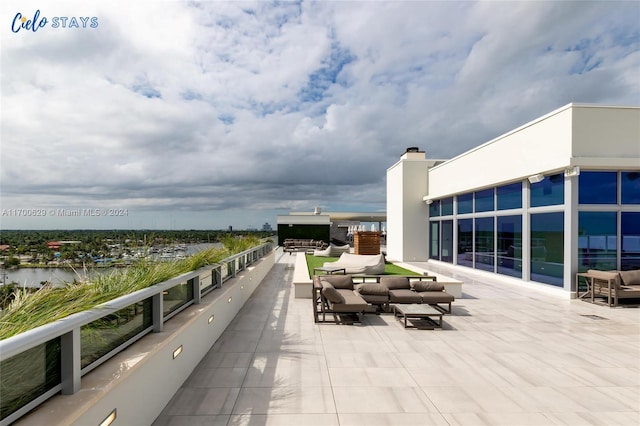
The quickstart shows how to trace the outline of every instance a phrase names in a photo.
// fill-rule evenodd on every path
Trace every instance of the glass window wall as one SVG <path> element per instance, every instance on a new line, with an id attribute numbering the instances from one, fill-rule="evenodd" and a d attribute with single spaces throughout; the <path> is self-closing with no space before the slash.
<path id="1" fill-rule="evenodd" d="M 469 193 L 465 194 L 458 195 L 457 212 L 459 214 L 473 213 L 473 193 Z"/>
<path id="2" fill-rule="evenodd" d="M 515 277 L 522 278 L 522 216 L 519 215 L 515 216 L 497 216 L 497 272 L 501 274 Z"/>
<path id="3" fill-rule="evenodd" d="M 441 261 L 452 263 L 453 261 L 453 220 L 446 220 L 442 222 L 442 228 L 441 232 L 442 236 L 441 243 L 442 250 L 441 251 Z"/>
<path id="4" fill-rule="evenodd" d="M 494 252 L 494 217 L 476 218 L 475 221 L 475 268 L 493 272 L 495 259 Z"/>
<path id="5" fill-rule="evenodd" d="M 530 203 L 531 207 L 535 207 L 555 205 L 559 205 L 564 204 L 564 177 L 561 173 L 544 178 L 541 182 L 531 184 L 530 197 Z"/>
<path id="6" fill-rule="evenodd" d="M 494 210 L 494 189 L 492 188 L 486 190 L 475 192 L 475 212 L 479 212 L 492 211 Z"/>
<path id="7" fill-rule="evenodd" d="M 462 219 L 458 221 L 458 264 L 464 266 L 473 267 L 473 219 Z"/>
<path id="8" fill-rule="evenodd" d="M 442 216 L 446 216 L 453 215 L 453 197 L 449 197 L 451 198 L 446 198 L 442 200 L 441 209 L 441 214 Z"/>
<path id="9" fill-rule="evenodd" d="M 640 204 L 640 172 L 621 172 L 621 188 L 622 204 Z"/>
<path id="10" fill-rule="evenodd" d="M 610 172 L 588 171 L 580 173 L 579 180 L 579 204 L 617 204 L 617 172 Z"/>
<path id="11" fill-rule="evenodd" d="M 435 259 L 439 259 L 440 254 L 439 245 L 439 240 L 440 234 L 439 230 L 440 226 L 440 222 L 436 221 L 430 221 L 430 258 Z"/>
<path id="12" fill-rule="evenodd" d="M 497 188 L 497 209 L 500 210 L 515 209 L 522 208 L 522 183 L 520 182 L 502 186 Z"/>
<path id="13" fill-rule="evenodd" d="M 432 200 L 432 202 L 429 206 L 429 213 L 430 217 L 436 217 L 440 216 L 440 209 L 441 201 L 439 200 Z"/>
<path id="14" fill-rule="evenodd" d="M 564 213 L 560 212 L 549 213 L 531 214 L 531 231 L 530 244 L 531 248 L 530 273 L 530 280 L 550 284 L 563 287 L 564 240 Z"/>
<path id="15" fill-rule="evenodd" d="M 640 269 L 640 212 L 621 212 L 621 270 L 631 270 Z"/>
<path id="16" fill-rule="evenodd" d="M 589 269 L 608 270 L 612 270 L 617 269 L 617 212 L 579 212 L 578 226 L 579 230 L 578 237 L 578 264 L 579 272 L 583 272 Z"/>

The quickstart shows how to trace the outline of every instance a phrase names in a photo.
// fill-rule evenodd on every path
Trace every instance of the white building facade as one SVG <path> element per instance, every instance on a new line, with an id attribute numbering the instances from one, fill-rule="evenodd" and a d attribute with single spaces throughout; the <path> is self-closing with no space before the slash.
<path id="1" fill-rule="evenodd" d="M 589 269 L 612 270 L 640 269 L 640 107 L 615 107 L 579 104 L 569 104 L 450 160 L 431 160 L 416 149 L 408 150 L 399 161 L 387 170 L 387 259 L 405 262 L 426 261 L 453 268 L 467 268 L 529 282 L 559 287 L 571 292 L 576 273 Z"/>

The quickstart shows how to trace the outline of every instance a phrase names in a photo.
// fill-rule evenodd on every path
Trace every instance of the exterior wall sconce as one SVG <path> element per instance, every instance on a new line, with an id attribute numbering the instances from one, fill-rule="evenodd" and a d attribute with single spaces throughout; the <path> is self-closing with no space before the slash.
<path id="1" fill-rule="evenodd" d="M 228 303 L 231 303 L 232 299 L 232 297 L 229 297 L 228 299 Z"/>
<path id="2" fill-rule="evenodd" d="M 214 320 L 214 314 L 212 314 L 208 319 L 208 323 L 211 324 Z"/>
<path id="3" fill-rule="evenodd" d="M 181 344 L 178 348 L 173 351 L 173 359 L 175 359 L 181 354 L 183 350 L 183 346 Z"/>
<path id="4" fill-rule="evenodd" d="M 565 169 L 564 173 L 565 177 L 569 177 L 578 176 L 580 175 L 580 170 L 579 166 L 572 166 L 574 167 L 569 167 Z"/>
<path id="5" fill-rule="evenodd" d="M 109 415 L 100 423 L 99 422 L 99 426 L 107 426 L 111 425 L 116 419 L 117 417 L 117 409 L 113 409 Z"/>
<path id="6" fill-rule="evenodd" d="M 536 183 L 538 183 L 544 180 L 545 177 L 544 174 L 540 173 L 539 174 L 533 175 L 529 177 L 528 178 L 529 182 L 533 184 Z"/>

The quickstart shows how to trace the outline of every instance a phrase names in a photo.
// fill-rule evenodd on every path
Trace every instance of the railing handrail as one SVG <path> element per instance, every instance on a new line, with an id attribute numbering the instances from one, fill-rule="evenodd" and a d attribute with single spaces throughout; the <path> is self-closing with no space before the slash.
<path id="1" fill-rule="evenodd" d="M 113 313 L 130 305 L 146 299 L 162 292 L 167 289 L 175 286 L 182 282 L 196 277 L 209 270 L 213 270 L 250 253 L 257 251 L 271 243 L 264 243 L 223 259 L 217 263 L 208 265 L 193 271 L 187 272 L 162 282 L 110 300 L 85 311 L 79 312 L 7 338 L 0 341 L 0 360 L 7 359 L 62 335 L 91 322 Z"/>

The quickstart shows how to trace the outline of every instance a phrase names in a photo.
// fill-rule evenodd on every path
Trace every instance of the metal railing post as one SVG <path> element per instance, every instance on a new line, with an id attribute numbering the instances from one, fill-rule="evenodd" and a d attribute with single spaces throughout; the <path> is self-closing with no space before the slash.
<path id="1" fill-rule="evenodd" d="M 193 300 L 196 305 L 201 303 L 201 293 L 200 278 L 201 277 L 197 276 L 191 279 L 191 284 L 193 288 Z"/>
<path id="2" fill-rule="evenodd" d="M 163 332 L 163 296 L 162 292 L 152 295 L 152 314 L 153 332 Z"/>
<path id="3" fill-rule="evenodd" d="M 60 336 L 61 348 L 61 393 L 65 395 L 70 395 L 78 392 L 81 388 L 81 338 L 80 327 L 77 327 L 72 330 Z"/>

